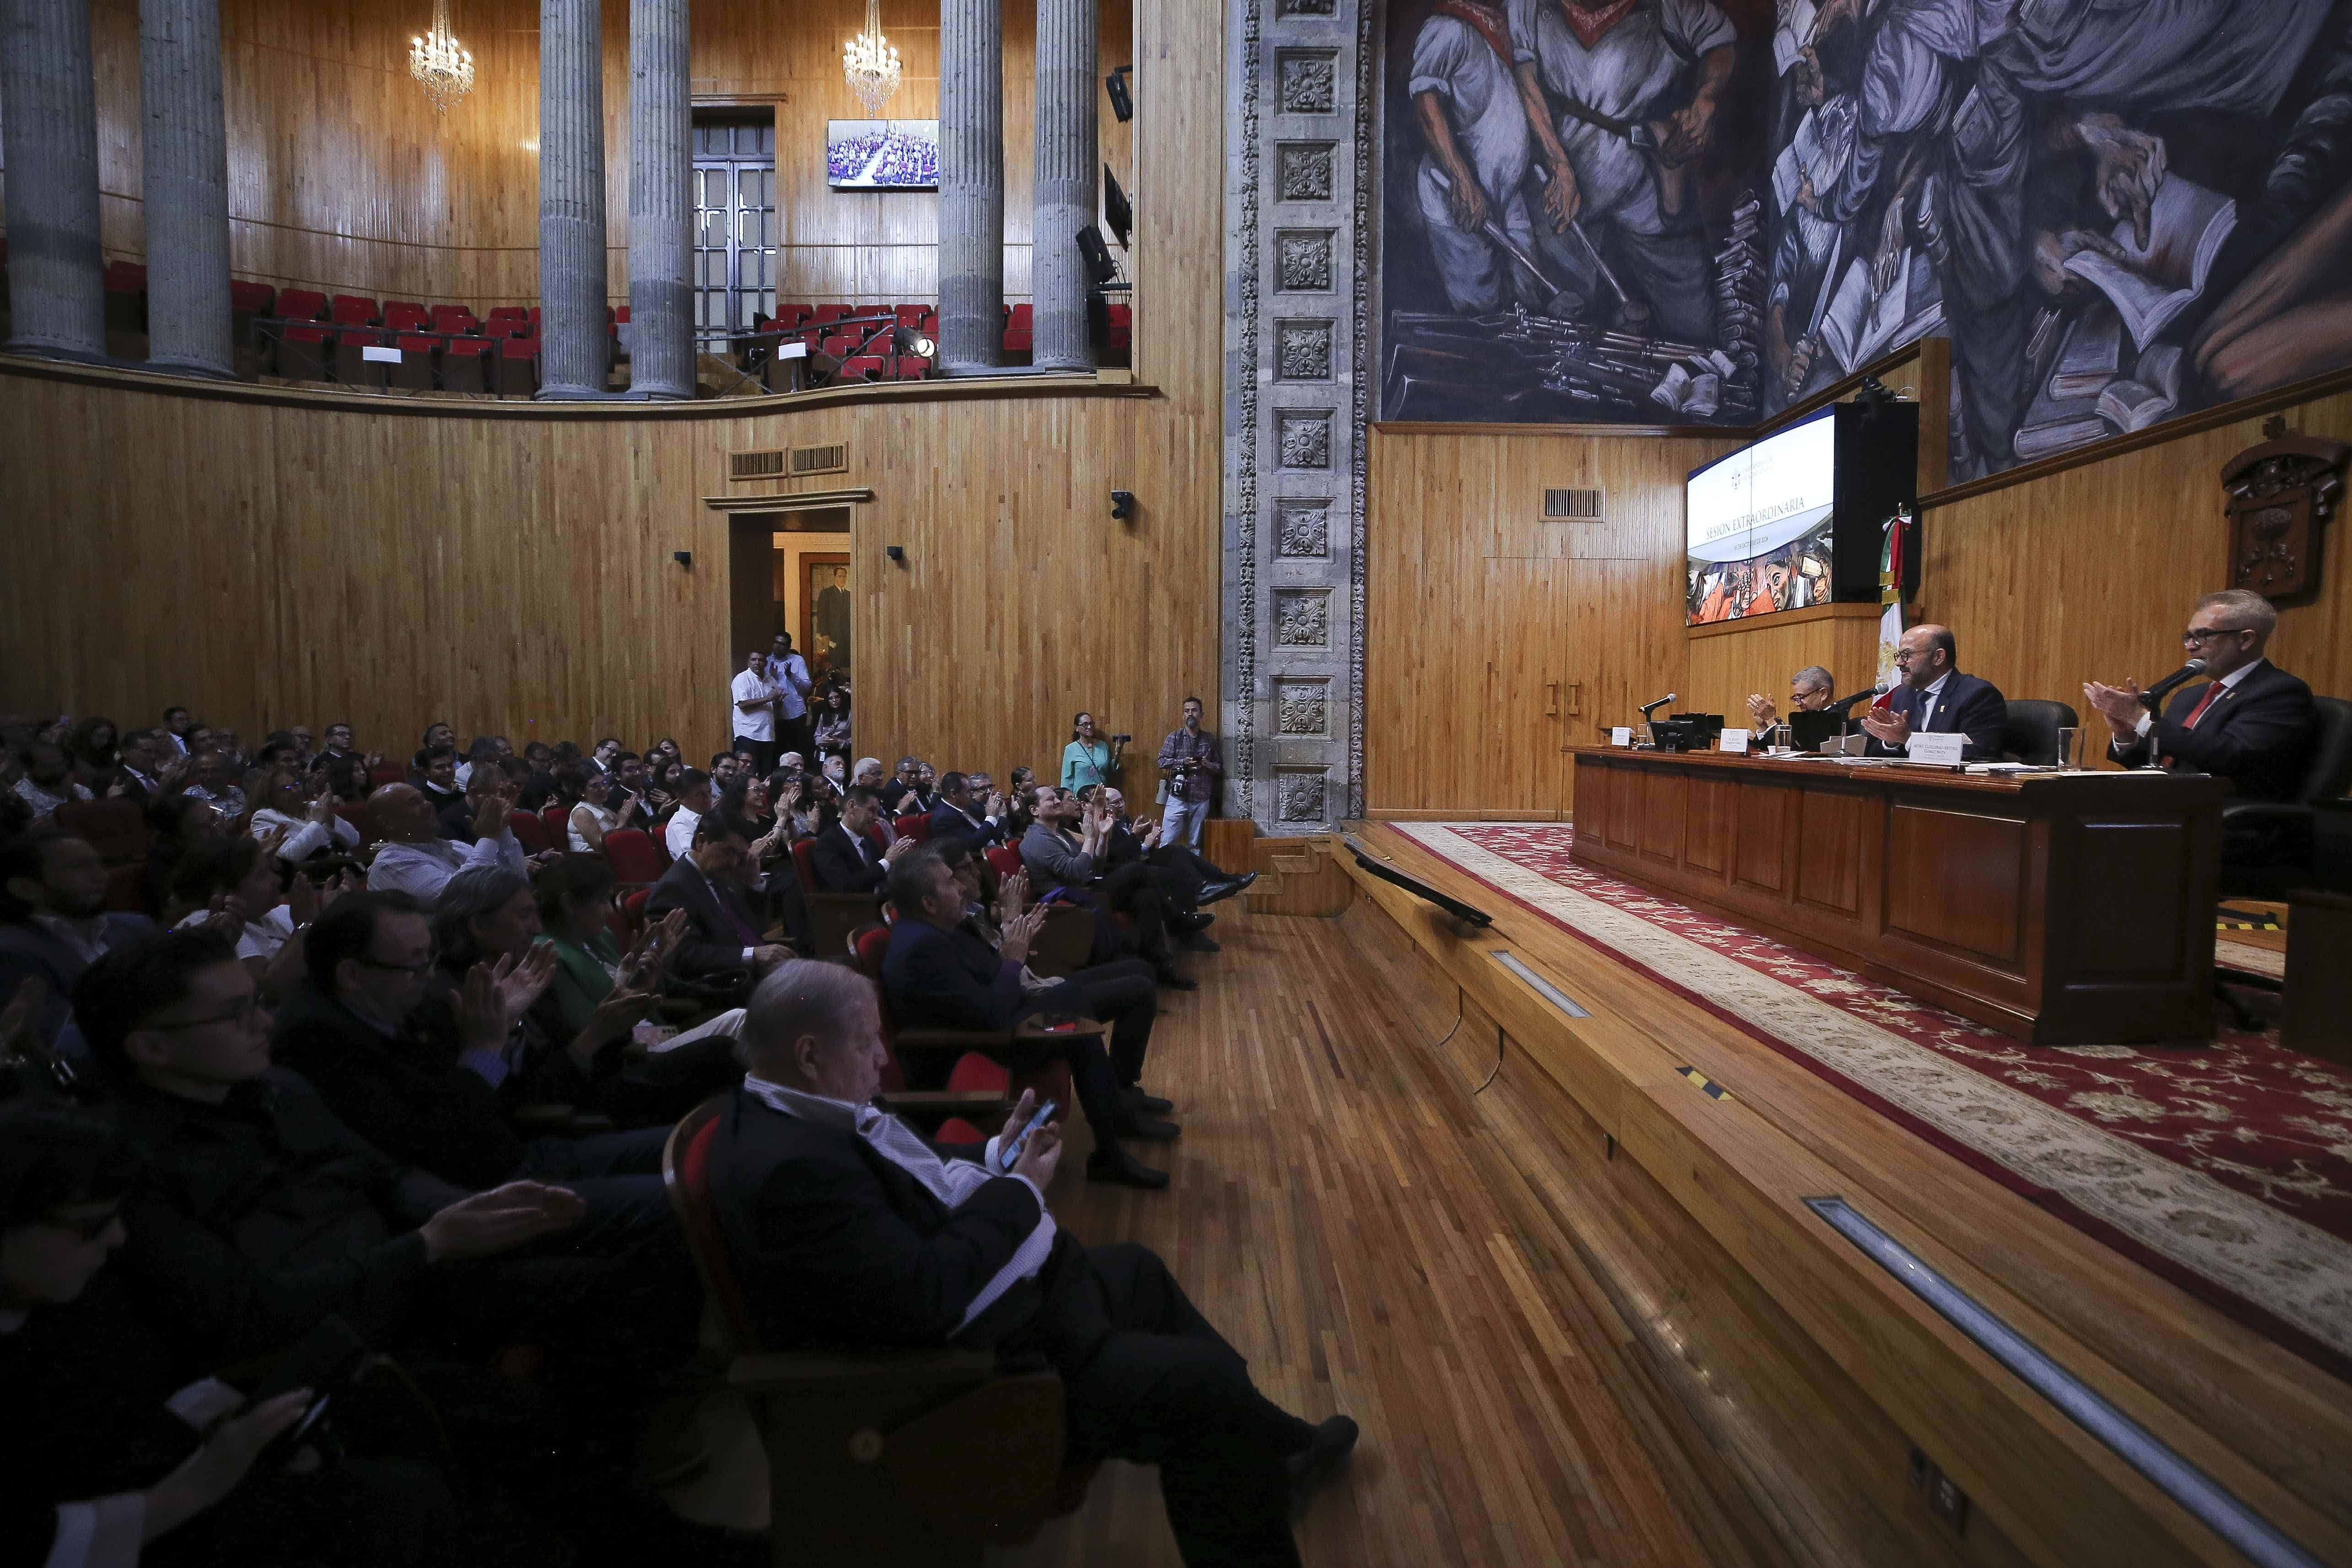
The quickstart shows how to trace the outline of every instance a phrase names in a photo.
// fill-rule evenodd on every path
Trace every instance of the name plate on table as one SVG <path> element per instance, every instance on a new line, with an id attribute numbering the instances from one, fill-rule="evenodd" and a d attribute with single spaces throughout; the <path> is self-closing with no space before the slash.
<path id="1" fill-rule="evenodd" d="M 1630 747 L 1632 741 L 1632 731 L 1630 727 L 1615 727 L 1611 729 L 1609 744 L 1616 747 Z"/>
<path id="2" fill-rule="evenodd" d="M 1917 763 L 1957 766 L 1962 762 L 1967 736 L 1958 733 L 1914 733 L 1909 741 L 1906 753 L 1909 760 Z"/>
<path id="3" fill-rule="evenodd" d="M 1748 752 L 1751 731 L 1743 728 L 1726 728 L 1719 733 L 1718 748 L 1722 753 L 1743 754 Z"/>
<path id="4" fill-rule="evenodd" d="M 397 364 L 403 362 L 403 352 L 399 349 L 373 346 L 362 346 L 362 361 L 368 362 L 383 362 Z"/>

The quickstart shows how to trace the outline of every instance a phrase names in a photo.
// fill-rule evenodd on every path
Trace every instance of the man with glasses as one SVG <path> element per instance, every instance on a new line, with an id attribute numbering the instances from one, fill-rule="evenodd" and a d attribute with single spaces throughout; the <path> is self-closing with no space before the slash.
<path id="1" fill-rule="evenodd" d="M 1970 760 L 1999 760 L 2002 754 L 2001 738 L 2006 721 L 2006 702 L 2001 693 L 1988 681 L 1957 671 L 1956 639 L 1949 628 L 1931 623 L 1913 627 L 1901 637 L 1895 661 L 1902 678 L 1895 689 L 1864 712 L 1860 724 L 1871 738 L 1869 755 L 1886 756 L 1905 754 L 1914 733 L 1965 735 Z"/>
<path id="2" fill-rule="evenodd" d="M 2231 589 L 2199 599 L 2181 638 L 2185 653 L 2204 660 L 2208 682 L 2175 692 L 2161 716 L 2151 716 L 2134 680 L 2117 686 L 2086 682 L 2084 697 L 2106 720 L 2114 737 L 2108 756 L 2124 766 L 2144 766 L 2152 758 L 2162 768 L 2228 777 L 2240 800 L 2275 801 L 2292 799 L 2309 763 L 2315 725 L 2312 693 L 2305 681 L 2273 665 L 2263 653 L 2277 622 L 2277 611 L 2262 594 Z M 2232 864 L 2264 865 L 2293 856 L 2299 847 L 2281 841 L 2273 825 L 2234 825 L 2224 843 L 2224 859 Z"/>

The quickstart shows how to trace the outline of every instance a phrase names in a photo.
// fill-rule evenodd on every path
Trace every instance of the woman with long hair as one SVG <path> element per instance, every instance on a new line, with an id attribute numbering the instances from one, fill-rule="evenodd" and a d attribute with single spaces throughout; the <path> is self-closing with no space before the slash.
<path id="1" fill-rule="evenodd" d="M 1071 739 L 1062 755 L 1061 789 L 1071 792 L 1109 782 L 1114 764 L 1114 749 L 1111 742 L 1099 737 L 1093 716 L 1083 709 L 1074 716 Z"/>

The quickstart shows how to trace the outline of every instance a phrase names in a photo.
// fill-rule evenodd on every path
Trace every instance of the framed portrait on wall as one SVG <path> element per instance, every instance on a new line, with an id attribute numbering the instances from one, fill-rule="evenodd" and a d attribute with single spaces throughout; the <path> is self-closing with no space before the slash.
<path id="1" fill-rule="evenodd" d="M 850 556 L 845 553 L 809 553 L 800 557 L 804 573 L 801 601 L 802 619 L 798 643 L 813 671 L 824 669 L 849 671 L 852 660 L 852 604 L 848 580 Z"/>
<path id="2" fill-rule="evenodd" d="M 827 124 L 827 183 L 834 190 L 935 191 L 939 186 L 940 139 L 938 120 L 828 120 Z"/>

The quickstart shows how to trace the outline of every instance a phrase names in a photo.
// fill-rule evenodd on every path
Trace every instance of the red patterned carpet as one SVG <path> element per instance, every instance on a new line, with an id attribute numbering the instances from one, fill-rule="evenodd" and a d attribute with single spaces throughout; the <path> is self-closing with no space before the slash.
<path id="1" fill-rule="evenodd" d="M 1481 882 L 1622 961 L 1643 970 L 1931 1141 L 2338 1375 L 2352 1375 L 2352 1072 L 2279 1048 L 2273 1035 L 2226 1030 L 2206 1049 L 2028 1046 L 1766 937 L 1570 862 L 1569 826 L 1399 823 L 1399 829 Z"/>

